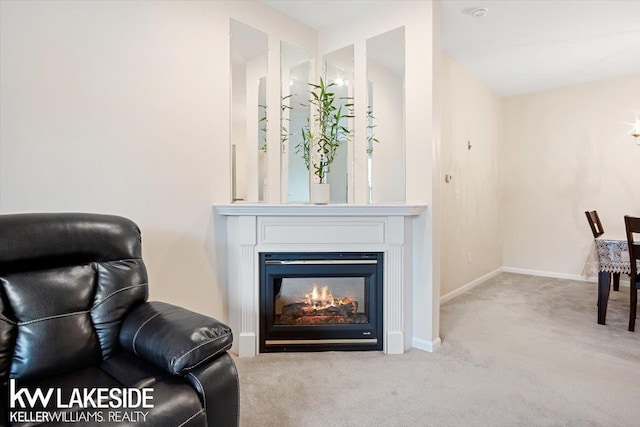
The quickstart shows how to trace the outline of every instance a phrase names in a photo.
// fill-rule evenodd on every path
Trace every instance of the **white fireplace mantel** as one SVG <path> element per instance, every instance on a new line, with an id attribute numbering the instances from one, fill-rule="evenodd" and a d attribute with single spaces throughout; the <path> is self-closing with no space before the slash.
<path id="1" fill-rule="evenodd" d="M 288 204 L 239 204 L 214 205 L 216 212 L 226 218 L 228 278 L 228 322 L 237 337 L 232 350 L 238 353 L 240 357 L 254 357 L 259 351 L 259 252 L 384 252 L 383 302 L 384 306 L 383 325 L 384 352 L 390 354 L 399 354 L 411 347 L 412 339 L 411 331 L 413 252 L 412 229 L 427 207 L 423 205 L 383 204 L 356 205 L 352 204 L 306 205 Z"/>
<path id="2" fill-rule="evenodd" d="M 236 204 L 215 205 L 215 209 L 219 214 L 227 216 L 338 216 L 415 216 L 420 214 L 427 206 L 422 205 L 386 204 L 328 204 L 324 205 L 302 204 L 250 204 L 234 203 Z"/>

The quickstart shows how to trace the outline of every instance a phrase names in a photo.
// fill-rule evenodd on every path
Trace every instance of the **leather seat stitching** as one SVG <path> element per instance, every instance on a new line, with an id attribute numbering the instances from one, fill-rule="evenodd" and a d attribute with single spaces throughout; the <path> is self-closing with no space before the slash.
<path id="1" fill-rule="evenodd" d="M 106 297 L 101 301 L 93 305 L 94 306 L 90 309 L 92 310 L 96 309 L 98 306 L 102 304 L 117 293 L 128 290 L 140 287 L 147 287 L 148 285 L 147 283 L 143 283 L 145 284 L 134 285 L 123 288 L 113 292 Z"/>
<path id="2" fill-rule="evenodd" d="M 194 374 L 190 372 L 187 375 L 192 377 L 198 384 L 200 386 L 203 398 L 204 409 L 205 407 L 205 410 L 207 406 L 206 397 L 206 392 L 202 384 L 199 380 Z"/>
<path id="3" fill-rule="evenodd" d="M 216 356 L 223 352 L 225 352 L 230 349 L 232 345 L 230 344 L 220 349 L 214 353 L 211 354 L 201 360 L 197 363 L 189 367 L 185 368 L 190 370 L 195 368 L 197 367 L 203 363 Z"/>
<path id="4" fill-rule="evenodd" d="M 1 314 L 0 315 L 0 320 L 2 320 L 8 323 L 13 325 L 17 325 L 17 322 L 13 321 Z"/>
<path id="5" fill-rule="evenodd" d="M 157 313 L 156 313 L 140 325 L 133 337 L 132 342 L 132 349 L 134 353 L 134 354 L 138 355 L 138 354 L 135 348 L 135 342 L 139 333 L 144 326 L 153 319 L 163 313 L 159 312 Z"/>
<path id="6" fill-rule="evenodd" d="M 209 340 L 205 341 L 193 348 L 188 351 L 181 356 L 176 359 L 176 364 L 190 353 L 194 351 L 203 346 L 218 340 L 222 338 L 227 338 L 230 334 L 231 333 L 226 333 L 226 334 L 219 336 Z"/>
<path id="7" fill-rule="evenodd" d="M 43 321 L 66 317 L 74 316 L 84 314 L 88 314 L 90 310 L 86 310 L 86 311 L 75 312 L 56 315 L 40 318 L 27 321 L 18 322 L 16 323 L 19 327 L 20 326 L 26 325 Z"/>
<path id="8" fill-rule="evenodd" d="M 122 261 L 131 261 L 129 260 L 138 261 L 142 261 L 142 258 L 130 257 L 128 258 L 127 258 L 106 259 L 97 261 L 92 261 L 97 264 L 110 263 L 116 263 Z"/>
<path id="9" fill-rule="evenodd" d="M 190 417 L 182 423 L 177 426 L 180 427 L 181 427 L 185 425 L 194 418 L 205 411 L 204 410 L 203 408 L 196 413 Z"/>

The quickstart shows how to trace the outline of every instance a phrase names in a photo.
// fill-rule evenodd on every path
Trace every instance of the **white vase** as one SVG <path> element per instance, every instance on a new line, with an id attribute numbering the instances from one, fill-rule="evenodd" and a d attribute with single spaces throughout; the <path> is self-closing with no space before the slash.
<path id="1" fill-rule="evenodd" d="M 310 191 L 310 199 L 311 203 L 316 204 L 328 204 L 330 201 L 330 184 L 322 183 L 312 183 Z"/>

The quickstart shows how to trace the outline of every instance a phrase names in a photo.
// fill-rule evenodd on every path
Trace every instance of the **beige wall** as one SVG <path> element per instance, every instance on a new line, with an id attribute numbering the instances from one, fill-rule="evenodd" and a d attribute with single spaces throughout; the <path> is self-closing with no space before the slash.
<path id="1" fill-rule="evenodd" d="M 84 211 L 110 213 L 130 217 L 140 225 L 143 233 L 143 255 L 150 274 L 151 298 L 168 301 L 226 319 L 225 269 L 218 249 L 226 237 L 214 234 L 212 203 L 230 202 L 229 101 L 229 17 L 268 33 L 275 44 L 282 40 L 312 51 L 317 44 L 315 32 L 258 2 L 99 2 L 17 2 L 1 1 L 0 20 L 0 213 L 58 211 Z"/>
<path id="2" fill-rule="evenodd" d="M 501 194 L 502 176 L 501 169 L 503 121 L 503 100 L 462 66 L 447 56 L 443 55 L 443 85 L 442 143 L 441 170 L 442 174 L 441 199 L 442 210 L 441 295 L 445 297 L 459 288 L 501 267 L 502 260 Z M 453 175 L 450 183 L 444 183 L 444 174 Z M 473 147 L 468 150 L 468 140 Z"/>
<path id="3" fill-rule="evenodd" d="M 629 132 L 635 114 L 640 113 L 640 74 L 628 76 L 505 99 L 504 178 L 503 225 L 504 239 L 504 267 L 527 269 L 579 278 L 593 238 L 583 211 L 597 209 L 607 233 L 623 229 L 623 214 L 640 215 L 640 183 L 637 178 L 640 167 L 640 147 L 634 144 Z"/>
<path id="4" fill-rule="evenodd" d="M 640 110 L 640 74 L 508 98 L 499 97 L 455 61 L 443 55 L 444 97 L 442 128 L 442 174 L 452 174 L 452 182 L 442 185 L 441 294 L 445 297 L 480 278 L 502 267 L 515 271 L 579 279 L 593 239 L 584 216 L 584 210 L 598 210 L 608 234 L 623 234 L 623 214 L 640 215 L 640 183 L 636 180 L 640 163 L 640 149 L 629 134 L 630 124 Z M 467 150 L 467 141 L 471 141 L 472 149 Z"/>

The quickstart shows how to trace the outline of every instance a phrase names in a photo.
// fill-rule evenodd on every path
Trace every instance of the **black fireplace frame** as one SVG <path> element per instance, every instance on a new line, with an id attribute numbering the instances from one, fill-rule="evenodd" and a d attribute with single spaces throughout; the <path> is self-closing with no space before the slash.
<path id="1" fill-rule="evenodd" d="M 383 350 L 383 300 L 384 252 L 307 252 L 303 253 L 279 252 L 259 253 L 260 270 L 259 314 L 260 320 L 260 353 L 294 351 L 329 351 L 333 350 L 346 351 Z M 274 321 L 274 304 L 275 280 L 281 278 L 310 277 L 363 277 L 365 285 L 365 302 L 370 322 L 366 324 L 316 325 L 309 326 L 297 325 L 276 325 Z"/>

